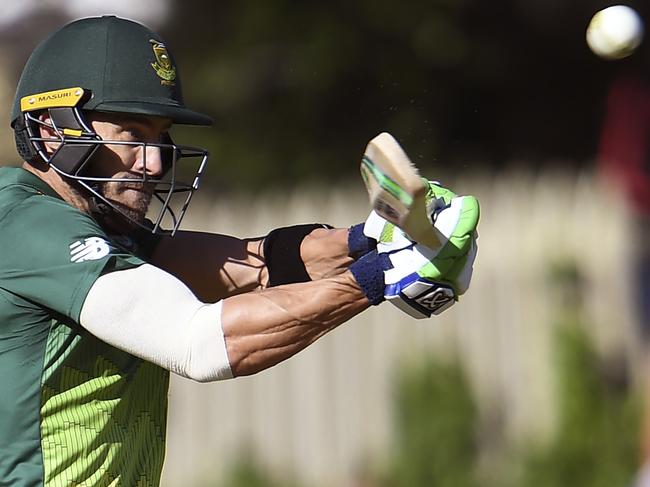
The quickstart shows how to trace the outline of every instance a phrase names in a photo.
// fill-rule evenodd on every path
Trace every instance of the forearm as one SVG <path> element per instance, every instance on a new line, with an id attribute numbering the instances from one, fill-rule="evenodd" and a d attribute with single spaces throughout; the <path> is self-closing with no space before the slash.
<path id="1" fill-rule="evenodd" d="M 181 280 L 204 302 L 213 302 L 235 294 L 263 289 L 268 281 L 268 274 L 263 258 L 263 238 L 241 239 L 225 235 L 185 231 L 177 233 L 175 237 L 164 237 L 156 249 L 152 257 L 152 264 L 168 272 Z"/>
<path id="2" fill-rule="evenodd" d="M 311 282 L 285 285 L 267 289 L 261 292 L 246 294 L 229 298 L 223 302 L 222 315 L 222 325 L 232 372 L 235 376 L 252 374 L 272 366 L 294 355 L 340 324 L 366 309 L 370 305 L 349 271 L 337 276 Z"/>
<path id="3" fill-rule="evenodd" d="M 338 275 L 346 271 L 353 260 L 349 255 L 348 242 L 348 229 L 327 229 L 321 228 L 313 231 L 305 237 L 301 244 L 300 251 L 301 257 L 309 276 L 312 280 L 316 280 Z"/>
<path id="4" fill-rule="evenodd" d="M 213 302 L 234 295 L 266 288 L 269 283 L 269 272 L 264 251 L 266 238 L 241 239 L 224 235 L 185 231 L 177 233 L 175 237 L 164 237 L 157 247 L 152 257 L 151 263 L 181 279 L 202 301 Z M 296 243 L 300 249 L 295 258 L 303 261 L 292 264 L 304 265 L 307 279 L 316 280 L 340 274 L 345 271 L 352 261 L 348 254 L 347 240 L 348 230 L 317 228 Z"/>

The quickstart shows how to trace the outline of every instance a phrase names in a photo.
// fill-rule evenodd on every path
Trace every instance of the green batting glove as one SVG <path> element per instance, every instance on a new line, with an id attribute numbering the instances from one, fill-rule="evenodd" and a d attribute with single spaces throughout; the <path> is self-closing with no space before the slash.
<path id="1" fill-rule="evenodd" d="M 454 192 L 446 188 L 441 187 L 438 181 L 430 181 L 422 178 L 428 187 L 427 193 L 425 197 L 426 202 L 428 207 L 430 207 L 437 202 L 443 206 L 451 204 L 451 200 L 457 196 Z"/>
<path id="2" fill-rule="evenodd" d="M 449 284 L 458 295 L 462 295 L 468 288 L 471 280 L 473 265 L 477 251 L 477 227 L 480 215 L 480 208 L 477 199 L 472 196 L 450 196 L 454 193 L 439 187 L 434 187 L 431 192 L 438 201 L 434 216 L 434 225 L 443 238 L 443 244 L 438 248 L 434 249 L 412 242 L 410 246 L 404 244 L 403 232 L 394 233 L 391 242 L 379 241 L 377 247 L 378 252 L 393 252 L 400 249 L 411 248 L 411 255 L 407 257 L 408 253 L 404 252 L 404 259 L 409 260 L 411 266 L 419 276 L 432 281 Z"/>
<path id="3" fill-rule="evenodd" d="M 430 279 L 449 282 L 459 294 L 463 294 L 469 286 L 472 266 L 477 252 L 477 227 L 480 217 L 480 206 L 478 200 L 473 196 L 458 196 L 450 190 L 440 187 L 437 183 L 429 182 L 429 190 L 427 196 L 431 201 L 427 206 L 432 209 L 432 219 L 436 228 L 445 239 L 440 249 L 434 249 L 435 256 L 430 261 L 419 273 Z"/>
<path id="4" fill-rule="evenodd" d="M 430 219 L 444 240 L 439 249 L 434 249 L 437 255 L 436 272 L 443 274 L 451 270 L 452 265 L 450 261 L 467 252 L 469 247 L 469 241 L 478 223 L 480 211 L 478 202 L 474 196 L 463 196 L 459 197 L 452 191 L 439 185 L 438 181 L 426 181 L 428 188 L 425 200 Z M 363 233 L 376 241 L 384 252 L 405 248 L 413 244 L 413 240 L 400 229 L 377 214 L 373 210 L 364 224 Z"/>
<path id="5" fill-rule="evenodd" d="M 386 220 L 373 211 L 369 216 L 364 225 L 364 234 L 380 243 L 388 245 L 392 245 L 395 250 L 402 248 L 414 242 L 410 237 L 399 228 Z M 428 215 L 425 216 L 431 221 L 435 221 L 435 214 L 451 204 L 452 199 L 457 196 L 454 192 L 448 189 L 441 187 L 437 181 L 429 181 L 423 178 L 428 188 L 425 199 Z"/>
<path id="6" fill-rule="evenodd" d="M 459 296 L 465 293 L 470 283 L 477 251 L 476 240 L 480 209 L 477 199 L 472 196 L 460 196 L 434 182 L 427 182 L 428 189 L 426 205 L 431 214 L 431 220 L 443 242 L 435 250 L 415 242 L 400 229 L 372 211 L 362 228 L 365 240 L 376 242 L 377 257 L 383 256 L 384 286 L 383 297 L 408 314 L 417 318 L 425 318 L 446 310 L 457 301 Z M 353 227 L 351 242 L 362 241 L 359 237 L 361 225 Z M 351 245 L 361 250 L 375 245 Z M 379 302 L 376 289 L 373 291 L 375 302 Z"/>
<path id="7" fill-rule="evenodd" d="M 458 294 L 463 294 L 469 286 L 472 266 L 477 250 L 476 240 L 477 236 L 476 230 L 480 214 L 480 208 L 477 199 L 472 196 L 458 196 L 452 191 L 439 185 L 439 182 L 427 181 L 428 189 L 426 197 L 426 206 L 431 215 L 431 219 L 443 241 L 441 246 L 435 249 L 431 249 L 415 242 L 399 228 L 384 219 L 375 212 L 371 212 L 363 227 L 363 233 L 377 242 L 377 250 L 385 254 L 408 248 L 416 248 L 423 258 L 416 261 L 422 264 L 418 271 L 421 276 L 431 280 L 450 283 Z"/>

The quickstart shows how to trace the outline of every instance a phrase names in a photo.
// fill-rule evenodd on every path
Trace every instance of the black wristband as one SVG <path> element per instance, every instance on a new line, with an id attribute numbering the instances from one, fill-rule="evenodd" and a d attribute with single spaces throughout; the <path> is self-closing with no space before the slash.
<path id="1" fill-rule="evenodd" d="M 263 246 L 265 262 L 269 275 L 269 286 L 273 286 L 301 282 L 311 281 L 300 254 L 300 247 L 303 240 L 309 233 L 318 228 L 332 228 L 331 226 L 320 224 L 305 224 L 279 228 L 272 231 L 265 237 Z"/>

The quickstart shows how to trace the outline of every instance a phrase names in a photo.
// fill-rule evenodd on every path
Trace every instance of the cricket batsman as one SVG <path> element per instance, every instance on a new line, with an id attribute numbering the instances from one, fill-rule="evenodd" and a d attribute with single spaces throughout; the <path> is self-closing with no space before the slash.
<path id="1" fill-rule="evenodd" d="M 453 304 L 469 285 L 474 258 L 478 207 L 475 198 L 458 196 L 432 183 L 427 188 L 446 242 L 438 249 L 425 248 L 373 213 L 367 222 L 339 229 L 320 224 L 281 227 L 258 239 L 180 230 L 180 224 L 209 156 L 204 149 L 176 144 L 169 135 L 171 124 L 210 125 L 210 117 L 185 107 L 177 64 L 164 39 L 144 26 L 112 15 L 74 21 L 44 39 L 28 59 L 18 85 L 10 121 L 23 167 L 0 167 L 0 486 L 158 486 L 164 458 L 169 372 L 200 382 L 216 381 L 257 373 L 287 359 L 349 319 L 384 300 L 390 284 L 391 301 L 427 317 Z M 180 167 L 193 171 L 188 181 L 179 180 Z M 170 203 L 176 195 L 184 196 L 182 207 L 174 209 Z M 154 199 L 161 203 L 153 215 L 150 204 Z"/>

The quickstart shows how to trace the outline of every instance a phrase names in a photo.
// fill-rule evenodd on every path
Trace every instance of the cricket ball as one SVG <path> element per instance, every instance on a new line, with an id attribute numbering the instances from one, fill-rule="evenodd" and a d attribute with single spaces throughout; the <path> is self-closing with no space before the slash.
<path id="1" fill-rule="evenodd" d="M 622 59 L 632 54 L 640 44 L 644 35 L 644 27 L 642 19 L 634 9 L 624 5 L 615 5 L 596 12 L 589 23 L 586 33 L 587 44 L 594 53 L 602 58 L 609 60 Z"/>

